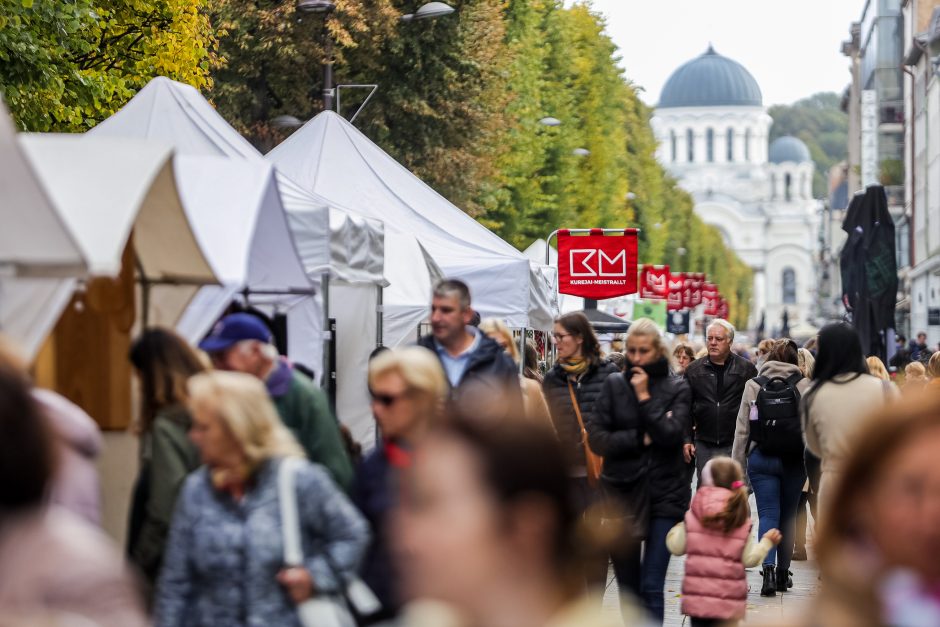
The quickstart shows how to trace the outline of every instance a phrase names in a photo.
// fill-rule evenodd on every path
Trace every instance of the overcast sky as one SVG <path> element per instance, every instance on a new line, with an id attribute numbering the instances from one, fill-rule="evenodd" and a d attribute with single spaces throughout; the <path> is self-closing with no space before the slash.
<path id="1" fill-rule="evenodd" d="M 683 63 L 703 53 L 711 41 L 718 52 L 743 64 L 753 75 L 761 87 L 765 106 L 787 104 L 821 91 L 842 92 L 849 81 L 848 59 L 840 53 L 841 42 L 847 39 L 851 22 L 860 20 L 866 0 L 592 0 L 593 9 L 606 17 L 608 33 L 619 48 L 627 77 L 645 90 L 640 95 L 647 104 L 656 104 L 663 85 L 671 73 Z"/>

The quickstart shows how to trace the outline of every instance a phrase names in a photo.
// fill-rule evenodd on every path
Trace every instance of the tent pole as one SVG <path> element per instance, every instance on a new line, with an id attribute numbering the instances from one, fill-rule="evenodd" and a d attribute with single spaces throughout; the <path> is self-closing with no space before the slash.
<path id="1" fill-rule="evenodd" d="M 384 339 L 383 335 L 384 331 L 383 321 L 384 309 L 384 288 L 380 285 L 376 285 L 377 292 L 376 325 L 376 348 L 380 347 L 384 345 Z"/>
<path id="2" fill-rule="evenodd" d="M 324 319 L 323 329 L 328 332 L 330 328 L 330 298 L 329 294 L 330 276 L 328 272 L 322 274 L 323 313 Z M 331 367 L 330 358 L 330 336 L 325 334 L 323 341 L 323 370 L 324 376 L 329 376 Z"/>
<path id="3" fill-rule="evenodd" d="M 519 363 L 520 375 L 524 376 L 525 369 L 525 365 L 526 333 L 526 327 L 522 327 L 521 332 L 519 350 L 520 348 L 520 358 Z"/>

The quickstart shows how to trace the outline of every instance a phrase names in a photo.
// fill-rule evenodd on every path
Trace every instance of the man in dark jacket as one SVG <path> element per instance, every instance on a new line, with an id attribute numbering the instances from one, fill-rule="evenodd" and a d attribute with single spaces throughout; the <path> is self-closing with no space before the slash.
<path id="1" fill-rule="evenodd" d="M 733 326 L 725 320 L 716 319 L 709 326 L 706 333 L 708 355 L 690 364 L 686 370 L 685 376 L 691 390 L 691 413 L 694 432 L 688 436 L 685 446 L 685 456 L 688 462 L 694 455 L 700 485 L 702 468 L 713 457 L 731 455 L 737 417 L 746 383 L 757 375 L 757 370 L 752 363 L 732 353 L 731 348 L 735 331 Z"/>
<path id="2" fill-rule="evenodd" d="M 458 280 L 443 280 L 435 287 L 432 298 L 431 315 L 432 334 L 421 338 L 418 344 L 434 352 L 438 357 L 450 384 L 452 402 L 468 413 L 480 413 L 495 418 L 508 416 L 519 417 L 524 415 L 523 401 L 519 377 L 519 369 L 510 356 L 495 342 L 471 324 L 474 312 L 471 306 L 470 291 L 466 284 Z"/>

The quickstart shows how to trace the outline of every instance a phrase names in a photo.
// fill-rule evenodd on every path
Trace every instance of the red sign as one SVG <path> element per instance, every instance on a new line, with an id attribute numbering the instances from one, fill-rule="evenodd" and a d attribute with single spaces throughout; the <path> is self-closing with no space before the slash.
<path id="1" fill-rule="evenodd" d="M 559 292 L 597 300 L 605 299 L 637 292 L 638 241 L 636 229 L 625 229 L 622 235 L 604 235 L 602 229 L 592 229 L 588 236 L 572 236 L 568 230 L 559 230 L 558 235 L 558 258 Z"/>
<path id="2" fill-rule="evenodd" d="M 640 298 L 645 299 L 654 299 L 663 300 L 667 299 L 668 294 L 669 266 L 657 266 L 646 264 L 643 268 L 640 274 Z"/>
<path id="3" fill-rule="evenodd" d="M 702 303 L 704 306 L 704 315 L 709 316 L 715 316 L 717 315 L 721 297 L 717 287 L 713 283 L 704 282 L 702 289 Z"/>
<path id="4" fill-rule="evenodd" d="M 693 273 L 691 276 L 691 284 L 690 307 L 694 308 L 702 304 L 702 288 L 705 282 L 705 274 L 701 273 Z"/>
<path id="5" fill-rule="evenodd" d="M 722 297 L 719 307 L 717 317 L 724 319 L 728 318 L 730 311 L 729 305 L 726 300 Z"/>
<path id="6" fill-rule="evenodd" d="M 667 311 L 679 311 L 684 308 L 683 299 L 683 295 L 685 284 L 685 273 L 671 273 L 669 276 L 668 284 Z"/>

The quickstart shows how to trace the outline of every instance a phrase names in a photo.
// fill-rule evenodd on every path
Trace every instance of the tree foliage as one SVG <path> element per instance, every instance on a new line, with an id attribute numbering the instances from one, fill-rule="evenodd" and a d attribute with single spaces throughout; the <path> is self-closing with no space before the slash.
<path id="1" fill-rule="evenodd" d="M 215 36 L 204 10 L 209 0 L 9 0 L 0 4 L 0 89 L 15 119 L 21 128 L 33 131 L 83 131 L 112 114 L 154 76 L 162 75 L 205 89 L 210 86 L 209 73 L 214 61 Z"/>
<path id="2" fill-rule="evenodd" d="M 848 142 L 848 116 L 840 108 L 840 95 L 830 92 L 821 92 L 790 105 L 774 105 L 768 111 L 774 121 L 771 130 L 770 140 L 787 135 L 793 135 L 802 140 L 808 147 L 816 167 L 813 183 L 813 195 L 818 198 L 828 197 L 828 172 L 832 166 L 846 159 Z"/>

